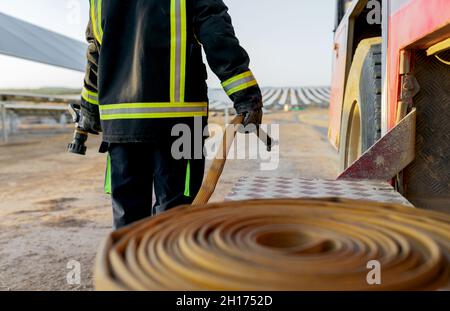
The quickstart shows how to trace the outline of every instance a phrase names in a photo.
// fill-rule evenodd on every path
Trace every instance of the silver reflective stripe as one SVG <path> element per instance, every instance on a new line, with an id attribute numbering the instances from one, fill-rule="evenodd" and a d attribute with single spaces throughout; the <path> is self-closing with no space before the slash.
<path id="1" fill-rule="evenodd" d="M 225 87 L 224 88 L 226 92 L 228 92 L 235 88 L 240 86 L 249 82 L 255 81 L 255 78 L 252 76 L 248 76 L 250 77 L 243 78 L 237 81 L 232 83 Z"/>
<path id="2" fill-rule="evenodd" d="M 116 109 L 112 109 L 102 110 L 102 115 L 107 115 L 130 114 L 143 114 L 166 113 L 179 113 L 184 112 L 186 113 L 207 112 L 207 107 L 165 107 L 163 108 L 136 108 Z"/>
<path id="3" fill-rule="evenodd" d="M 171 76 L 170 97 L 172 102 L 184 102 L 185 75 L 186 57 L 186 0 L 171 0 Z"/>
<path id="4" fill-rule="evenodd" d="M 227 94 L 229 96 L 235 93 L 251 87 L 257 85 L 257 82 L 251 71 L 246 71 L 227 80 L 222 83 L 222 86 Z"/>
<path id="5" fill-rule="evenodd" d="M 98 105 L 98 94 L 94 92 L 90 91 L 85 88 L 83 88 L 82 91 L 82 97 L 85 101 L 95 105 Z"/>

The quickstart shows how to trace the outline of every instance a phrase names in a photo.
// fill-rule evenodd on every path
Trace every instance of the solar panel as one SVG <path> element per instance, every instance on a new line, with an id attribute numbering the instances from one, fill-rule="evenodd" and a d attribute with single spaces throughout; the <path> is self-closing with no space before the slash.
<path id="1" fill-rule="evenodd" d="M 21 20 L 2 13 L 0 13 L 0 53 L 11 56 L 77 71 L 84 72 L 86 65 L 86 56 L 87 44 Z"/>

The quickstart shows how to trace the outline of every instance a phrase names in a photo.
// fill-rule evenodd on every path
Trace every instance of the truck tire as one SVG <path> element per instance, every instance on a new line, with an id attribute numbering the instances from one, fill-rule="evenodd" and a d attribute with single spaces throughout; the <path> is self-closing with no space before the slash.
<path id="1" fill-rule="evenodd" d="M 342 172 L 346 169 L 377 141 L 381 136 L 381 98 L 382 88 L 381 37 L 376 37 L 363 40 L 359 43 L 355 53 L 349 75 L 347 81 L 343 107 L 340 137 L 340 165 Z"/>

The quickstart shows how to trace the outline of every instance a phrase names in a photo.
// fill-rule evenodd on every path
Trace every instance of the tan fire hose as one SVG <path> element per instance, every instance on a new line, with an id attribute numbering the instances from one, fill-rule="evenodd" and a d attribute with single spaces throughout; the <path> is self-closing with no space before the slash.
<path id="1" fill-rule="evenodd" d="M 194 205 L 205 204 L 209 202 L 209 200 L 214 192 L 224 168 L 231 147 L 234 141 L 237 132 L 236 127 L 243 122 L 244 116 L 238 115 L 231 121 L 230 125 L 226 127 L 222 142 L 215 158 L 211 165 L 200 190 L 192 204 Z"/>
<path id="2" fill-rule="evenodd" d="M 449 288 L 450 268 L 450 215 L 388 204 L 337 199 L 305 200 L 260 200 L 237 202 L 228 202 L 205 205 L 213 192 L 224 166 L 226 157 L 236 132 L 232 130 L 226 132 L 223 145 L 193 206 L 183 206 L 112 233 L 102 247 L 97 259 L 95 270 L 95 285 L 97 290 L 432 290 Z M 379 263 L 381 284 L 372 284 L 372 265 L 374 260 Z M 233 123 L 240 123 L 243 119 L 235 119 Z"/>

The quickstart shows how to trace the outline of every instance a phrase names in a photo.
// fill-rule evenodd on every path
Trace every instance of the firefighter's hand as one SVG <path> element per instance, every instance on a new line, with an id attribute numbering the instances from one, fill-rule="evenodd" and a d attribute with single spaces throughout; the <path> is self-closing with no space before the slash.
<path id="1" fill-rule="evenodd" d="M 83 105 L 82 104 L 81 111 L 81 119 L 79 125 L 82 128 L 91 134 L 97 135 L 102 131 L 99 112 L 98 107 L 97 107 L 93 109 L 91 107 L 87 107 Z"/>
<path id="2" fill-rule="evenodd" d="M 246 134 L 252 133 L 257 131 L 260 125 L 262 124 L 263 112 L 261 108 L 253 110 L 242 114 L 244 116 L 243 127 L 244 127 L 242 132 Z"/>
<path id="3" fill-rule="evenodd" d="M 235 101 L 235 107 L 237 114 L 244 117 L 243 124 L 243 128 L 239 128 L 239 132 L 248 134 L 258 131 L 259 127 L 262 123 L 263 113 L 262 109 L 263 105 L 262 98 L 259 90 L 254 96 L 248 96 L 248 94 L 243 94 L 241 98 L 237 97 Z"/>
<path id="4" fill-rule="evenodd" d="M 81 125 L 80 123 L 80 127 L 87 131 L 89 133 L 95 135 L 99 135 L 100 132 L 102 132 L 100 121 L 98 120 L 87 117 L 83 117 L 82 121 L 83 121 Z"/>

